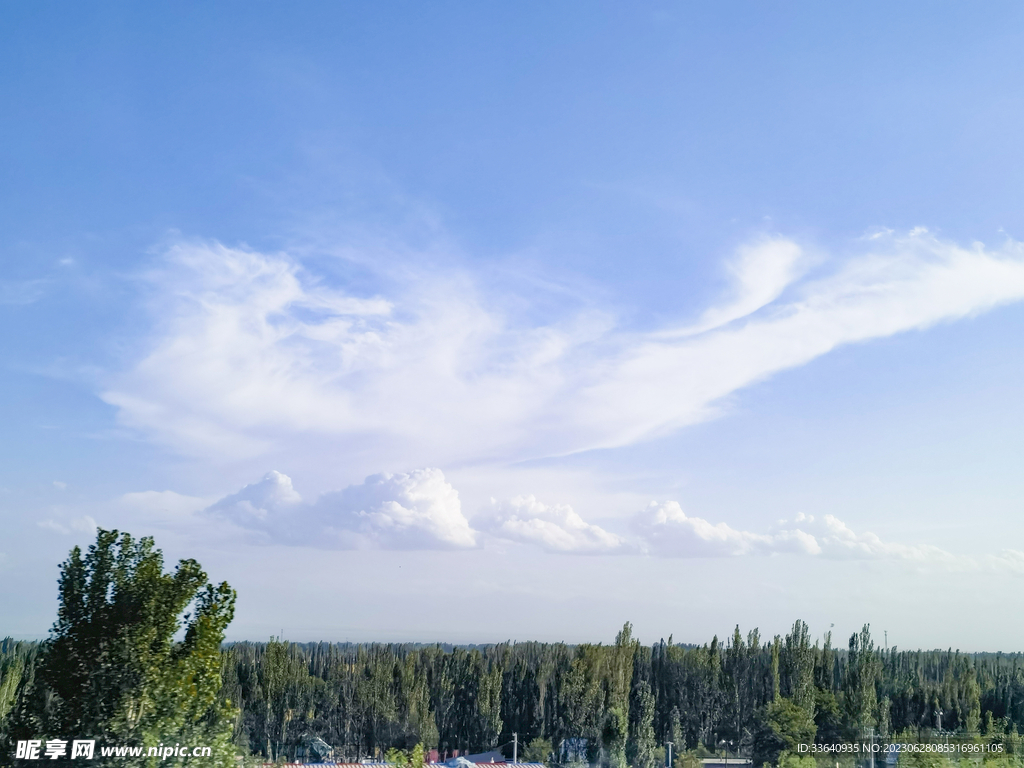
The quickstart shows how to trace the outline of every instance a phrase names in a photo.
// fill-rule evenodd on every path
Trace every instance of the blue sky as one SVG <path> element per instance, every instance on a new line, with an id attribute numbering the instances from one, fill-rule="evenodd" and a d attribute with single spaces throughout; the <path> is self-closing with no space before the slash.
<path id="1" fill-rule="evenodd" d="M 780 633 L 797 617 L 844 637 L 867 621 L 899 645 L 1019 650 L 1018 628 L 1005 610 L 1024 580 L 1022 501 L 1024 284 L 1022 14 L 1019 5 L 746 3 L 224 4 L 33 3 L 0 5 L 0 313 L 5 329 L 0 377 L 0 501 L 3 632 L 37 638 L 53 621 L 57 562 L 97 524 L 155 536 L 170 558 L 194 556 L 241 591 L 234 638 L 432 640 L 609 639 L 627 618 L 643 639 L 703 640 L 739 625 Z M 947 609 L 967 604 L 990 618 L 955 622 Z"/>

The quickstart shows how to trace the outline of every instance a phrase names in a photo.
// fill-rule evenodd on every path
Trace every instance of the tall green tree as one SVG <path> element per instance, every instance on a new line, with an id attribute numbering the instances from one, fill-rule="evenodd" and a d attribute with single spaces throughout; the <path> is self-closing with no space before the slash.
<path id="1" fill-rule="evenodd" d="M 630 748 L 627 753 L 629 764 L 635 768 L 656 768 L 658 762 L 654 756 L 657 745 L 653 726 L 656 703 L 649 683 L 642 679 L 636 686 L 631 702 L 630 721 Z"/>
<path id="2" fill-rule="evenodd" d="M 233 709 L 229 703 L 217 700 L 221 684 L 221 645 L 225 628 L 232 619 L 236 595 L 226 582 L 214 587 L 196 560 L 181 560 L 173 573 L 163 572 L 163 557 L 151 538 L 133 539 L 128 533 L 99 529 L 96 541 L 84 555 L 77 546 L 60 568 L 58 617 L 42 649 L 34 678 L 15 720 L 15 738 L 96 739 L 99 744 L 155 747 L 159 745 L 210 746 L 215 754 L 203 764 L 234 766 L 234 750 L 230 743 Z M 120 766 L 182 763 L 185 758 L 148 758 L 110 758 Z M 97 750 L 97 764 L 105 762 Z"/>
<path id="3" fill-rule="evenodd" d="M 616 637 L 615 645 L 610 648 L 607 657 L 605 712 L 602 734 L 602 742 L 608 754 L 608 765 L 612 768 L 626 768 L 626 747 L 629 734 L 629 698 L 634 669 L 634 659 L 639 643 L 632 638 L 632 625 L 627 621 Z"/>
<path id="4" fill-rule="evenodd" d="M 850 639 L 845 678 L 843 685 L 843 698 L 848 739 L 852 740 L 862 736 L 865 728 L 875 726 L 878 715 L 876 684 L 882 672 L 882 664 L 871 637 L 869 625 L 865 624 L 859 634 L 853 634 Z"/>

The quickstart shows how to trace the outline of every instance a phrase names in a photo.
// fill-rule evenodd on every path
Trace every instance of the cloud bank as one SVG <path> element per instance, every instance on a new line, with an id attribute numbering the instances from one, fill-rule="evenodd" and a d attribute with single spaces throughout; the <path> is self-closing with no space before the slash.
<path id="1" fill-rule="evenodd" d="M 323 438 L 340 459 L 369 456 L 371 461 L 409 466 L 458 462 L 509 461 L 632 444 L 707 419 L 720 411 L 723 398 L 781 371 L 805 364 L 841 345 L 870 340 L 975 315 L 1024 298 L 1024 249 L 1014 241 L 998 249 L 963 247 L 918 230 L 902 237 L 885 236 L 861 242 L 861 252 L 827 273 L 808 271 L 808 258 L 798 243 L 784 238 L 765 239 L 741 248 L 730 266 L 735 288 L 721 304 L 704 310 L 697 322 L 636 333 L 606 315 L 576 312 L 541 324 L 524 319 L 531 315 L 483 291 L 467 274 L 416 274 L 394 285 L 387 296 L 356 296 L 285 254 L 263 254 L 213 243 L 183 242 L 169 249 L 149 286 L 155 326 L 142 343 L 143 353 L 124 370 L 111 374 L 101 397 L 117 408 L 119 422 L 188 455 L 231 461 L 309 445 L 309 439 Z"/>
<path id="2" fill-rule="evenodd" d="M 502 501 L 492 499 L 490 506 L 469 520 L 463 512 L 459 495 L 439 469 L 420 469 L 407 473 L 374 475 L 343 490 L 326 493 L 310 503 L 301 499 L 288 477 L 276 471 L 203 509 L 200 516 L 232 525 L 263 543 L 324 549 L 463 550 L 486 546 L 486 541 L 501 540 L 539 548 L 557 555 L 625 555 L 670 558 L 714 558 L 786 556 L 836 560 L 891 561 L 950 571 L 993 571 L 1024 576 L 1024 552 L 1009 550 L 979 558 L 955 554 L 935 546 L 885 541 L 872 532 L 857 532 L 832 515 L 816 516 L 798 514 L 791 520 L 780 520 L 763 532 L 745 530 L 687 515 L 677 501 L 653 502 L 629 518 L 630 537 L 588 522 L 569 505 L 544 503 L 531 494 Z"/>
<path id="3" fill-rule="evenodd" d="M 748 555 L 772 555 L 795 554 L 835 560 L 893 560 L 941 566 L 952 569 L 973 569 L 979 564 L 969 557 L 955 555 L 938 547 L 922 544 L 912 545 L 884 541 L 872 532 L 858 533 L 830 513 L 820 517 L 800 513 L 791 520 L 780 520 L 765 533 L 733 529 L 725 523 L 713 524 L 702 518 L 687 516 L 677 501 L 653 502 L 632 519 L 631 524 L 646 552 L 665 557 L 730 557 Z M 1012 568 L 1018 553 L 1008 550 L 1006 566 Z"/>

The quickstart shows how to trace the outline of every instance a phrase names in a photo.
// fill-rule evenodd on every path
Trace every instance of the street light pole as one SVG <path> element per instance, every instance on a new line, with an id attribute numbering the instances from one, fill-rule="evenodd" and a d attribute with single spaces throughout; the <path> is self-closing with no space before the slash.
<path id="1" fill-rule="evenodd" d="M 672 752 L 673 742 L 668 741 L 666 744 L 668 748 L 668 768 L 672 768 L 673 763 L 672 762 Z"/>

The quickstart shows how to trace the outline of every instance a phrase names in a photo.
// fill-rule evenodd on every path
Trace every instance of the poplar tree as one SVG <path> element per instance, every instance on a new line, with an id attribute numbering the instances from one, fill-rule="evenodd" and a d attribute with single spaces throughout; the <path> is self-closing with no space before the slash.
<path id="1" fill-rule="evenodd" d="M 42 648 L 32 688 L 16 718 L 17 738 L 54 739 L 96 739 L 96 764 L 164 766 L 185 764 L 189 759 L 146 757 L 147 748 L 160 746 L 211 746 L 214 756 L 194 759 L 206 765 L 234 766 L 234 750 L 230 743 L 234 711 L 229 703 L 217 700 L 221 684 L 221 645 L 225 628 L 232 619 L 236 595 L 226 582 L 214 587 L 195 560 L 181 560 L 172 574 L 163 572 L 163 557 L 151 538 L 133 539 L 128 533 L 99 529 L 96 541 L 84 555 L 77 546 L 60 568 L 58 618 Z M 102 758 L 99 748 L 104 745 L 143 746 L 143 757 Z"/>

